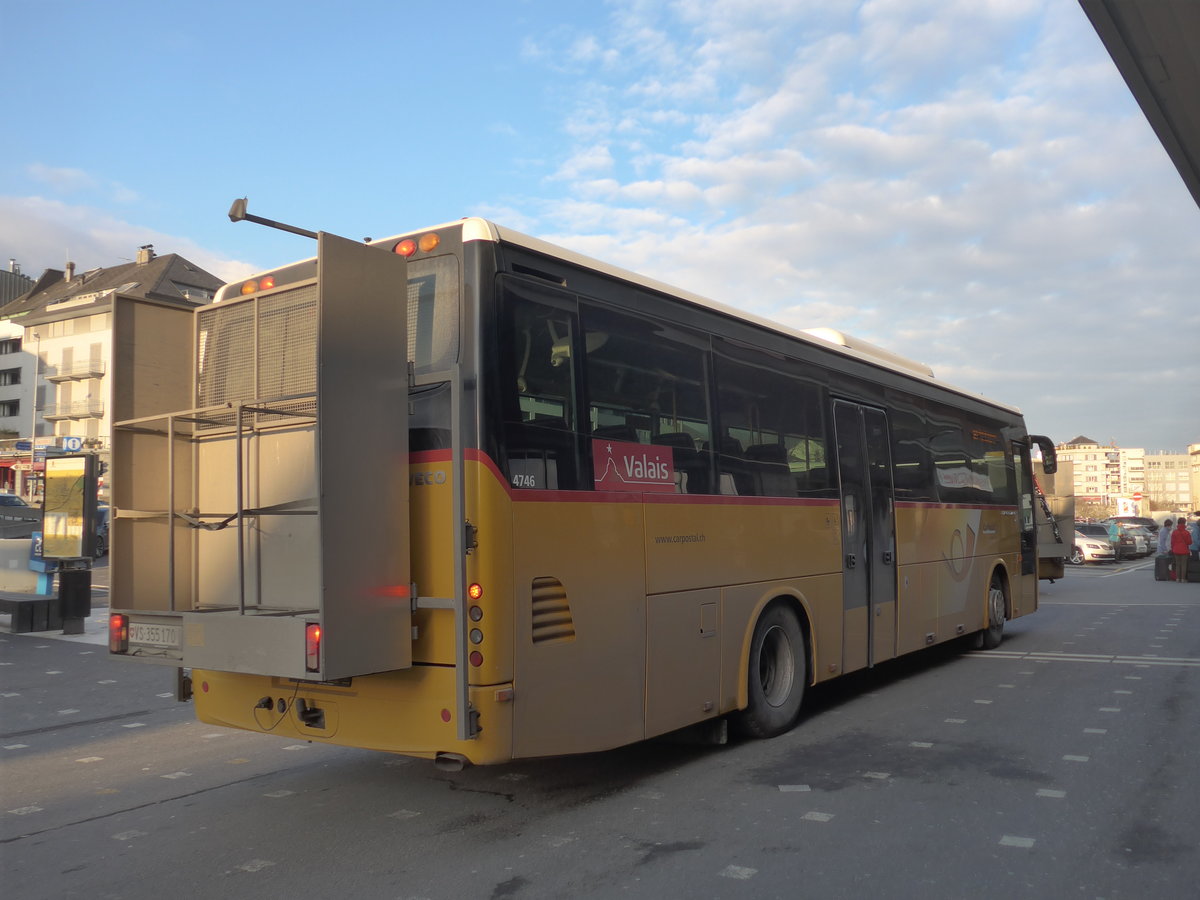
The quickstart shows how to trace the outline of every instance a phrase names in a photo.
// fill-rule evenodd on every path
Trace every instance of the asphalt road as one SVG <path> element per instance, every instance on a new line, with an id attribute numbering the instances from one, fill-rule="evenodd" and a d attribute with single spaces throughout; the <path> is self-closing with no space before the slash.
<path id="1" fill-rule="evenodd" d="M 661 741 L 607 753 L 445 773 L 425 762 L 213 728 L 193 721 L 190 706 L 172 700 L 172 670 L 111 660 L 101 644 L 102 614 L 90 621 L 84 640 L 0 634 L 0 886 L 12 898 L 394 897 L 398 898 L 581 897 L 1196 898 L 1200 888 L 1200 586 L 1154 582 L 1144 564 L 1070 570 L 1067 579 L 1045 587 L 1041 611 L 1010 624 L 1000 650 L 980 653 L 941 647 L 811 691 L 800 727 L 777 740 L 711 746 Z"/>

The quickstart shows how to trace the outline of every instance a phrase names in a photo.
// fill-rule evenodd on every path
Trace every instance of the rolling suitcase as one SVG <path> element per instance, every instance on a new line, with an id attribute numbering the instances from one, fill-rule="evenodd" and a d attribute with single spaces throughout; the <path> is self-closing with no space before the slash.
<path id="1" fill-rule="evenodd" d="M 1172 559 L 1169 555 L 1160 555 L 1155 558 L 1154 575 L 1155 581 L 1168 581 L 1173 580 Z"/>

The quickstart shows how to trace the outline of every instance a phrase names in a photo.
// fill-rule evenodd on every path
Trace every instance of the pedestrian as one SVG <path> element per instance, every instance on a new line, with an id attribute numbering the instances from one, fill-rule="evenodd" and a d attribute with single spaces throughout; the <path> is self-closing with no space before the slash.
<path id="1" fill-rule="evenodd" d="M 1171 533 L 1171 551 L 1175 558 L 1176 580 L 1181 583 L 1185 583 L 1187 579 L 1189 556 L 1192 540 L 1192 535 L 1188 530 L 1186 522 L 1180 517 L 1175 528 Z"/>
<path id="2" fill-rule="evenodd" d="M 1110 520 L 1106 523 L 1106 529 L 1108 533 L 1109 541 L 1111 543 L 1114 556 L 1114 560 L 1118 561 L 1121 559 L 1120 546 L 1120 527 L 1118 523 Z"/>
<path id="3" fill-rule="evenodd" d="M 1188 524 L 1188 529 L 1192 537 L 1192 541 L 1190 551 L 1190 558 L 1194 561 L 1200 559 L 1200 511 L 1195 511 Z"/>
<path id="4" fill-rule="evenodd" d="M 1160 555 L 1169 555 L 1170 551 L 1170 534 L 1174 521 L 1168 517 L 1158 531 L 1157 540 L 1157 553 Z"/>

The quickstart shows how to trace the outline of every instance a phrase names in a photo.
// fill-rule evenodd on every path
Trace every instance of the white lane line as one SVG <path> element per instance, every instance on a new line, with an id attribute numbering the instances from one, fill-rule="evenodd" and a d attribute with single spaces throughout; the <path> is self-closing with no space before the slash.
<path id="1" fill-rule="evenodd" d="M 758 870 L 753 868 L 730 865 L 724 868 L 719 874 L 720 876 L 737 880 L 748 880 L 752 878 L 757 874 Z"/>
<path id="2" fill-rule="evenodd" d="M 1042 797 L 1058 799 L 1066 798 L 1066 792 L 1061 790 L 1047 789 L 1039 789 L 1036 793 L 1037 796 Z"/>
<path id="3" fill-rule="evenodd" d="M 999 840 L 1000 845 L 1004 846 L 1028 849 L 1033 847 L 1036 842 L 1034 838 L 1006 835 Z"/>

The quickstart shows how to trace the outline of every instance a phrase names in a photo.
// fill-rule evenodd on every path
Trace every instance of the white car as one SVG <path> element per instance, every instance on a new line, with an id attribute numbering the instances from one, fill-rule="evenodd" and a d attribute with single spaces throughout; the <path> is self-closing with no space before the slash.
<path id="1" fill-rule="evenodd" d="M 1116 557 L 1111 543 L 1103 539 L 1076 531 L 1074 543 L 1071 554 L 1067 560 L 1070 564 L 1081 565 L 1086 562 L 1107 561 L 1113 561 Z"/>

